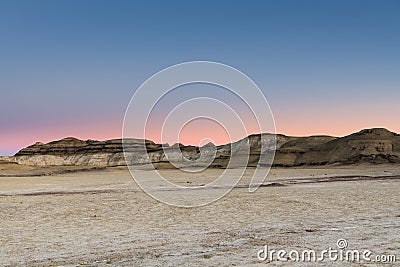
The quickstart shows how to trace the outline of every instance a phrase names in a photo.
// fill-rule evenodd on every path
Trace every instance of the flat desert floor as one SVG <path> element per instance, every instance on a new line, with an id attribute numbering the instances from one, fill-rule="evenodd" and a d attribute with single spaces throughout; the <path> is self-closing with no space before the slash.
<path id="1" fill-rule="evenodd" d="M 254 193 L 249 193 L 246 185 L 251 174 L 247 173 L 239 185 L 223 198 L 211 204 L 196 208 L 179 208 L 166 205 L 155 200 L 140 190 L 126 169 L 116 168 L 40 176 L 23 176 L 31 170 L 25 169 L 17 176 L 18 169 L 8 173 L 3 169 L 0 174 L 0 266 L 257 266 L 308 265 L 300 262 L 259 261 L 256 253 L 266 245 L 271 249 L 298 250 L 312 249 L 319 252 L 330 247 L 335 249 L 337 240 L 345 239 L 350 250 L 369 250 L 375 255 L 397 255 L 397 262 L 385 266 L 397 265 L 400 259 L 400 168 L 393 165 L 299 168 L 273 168 L 262 186 Z M 176 184 L 201 184 L 209 182 L 219 175 L 221 170 L 214 169 L 196 174 L 183 174 L 175 170 L 163 170 L 163 174 Z M 327 260 L 323 262 L 322 266 L 342 266 L 346 264 Z M 345 265 L 362 266 L 375 266 L 379 263 L 363 262 Z"/>

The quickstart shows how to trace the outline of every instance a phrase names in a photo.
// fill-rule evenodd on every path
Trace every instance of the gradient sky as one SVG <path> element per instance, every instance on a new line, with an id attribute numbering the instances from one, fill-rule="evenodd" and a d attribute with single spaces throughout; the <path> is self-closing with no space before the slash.
<path id="1" fill-rule="evenodd" d="M 37 141 L 45 142 L 70 136 L 86 139 L 105 139 L 121 137 L 122 120 L 128 102 L 136 88 L 150 76 L 164 68 L 182 62 L 196 60 L 209 60 L 228 64 L 246 73 L 261 87 L 273 110 L 278 132 L 290 135 L 324 134 L 342 136 L 364 128 L 381 127 L 400 132 L 400 1 L 337 0 L 333 1 L 306 0 L 302 1 L 118 1 L 29 1 L 1 0 L 0 8 L 0 155 L 9 155 Z"/>

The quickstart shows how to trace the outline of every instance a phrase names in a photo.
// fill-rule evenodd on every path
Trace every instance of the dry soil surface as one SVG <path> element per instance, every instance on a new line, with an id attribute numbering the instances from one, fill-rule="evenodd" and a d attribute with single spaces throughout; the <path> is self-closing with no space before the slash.
<path id="1" fill-rule="evenodd" d="M 132 179 L 129 172 L 122 168 L 42 176 L 25 177 L 20 175 L 0 177 L 0 266 L 248 266 L 315 265 L 310 263 L 258 260 L 256 253 L 266 245 L 271 249 L 299 250 L 312 249 L 318 252 L 331 247 L 335 250 L 337 239 L 347 239 L 348 249 L 371 250 L 373 256 L 383 254 L 400 256 L 400 167 L 385 165 L 371 166 L 359 166 L 341 167 L 273 169 L 264 184 L 277 186 L 262 186 L 254 193 L 249 193 L 246 186 L 250 178 L 248 173 L 235 189 L 221 199 L 209 205 L 196 208 L 179 208 L 166 205 L 155 200 L 142 192 Z M 214 179 L 221 171 L 215 169 L 196 174 L 182 173 L 175 170 L 166 170 L 161 172 L 174 183 L 201 185 Z M 321 266 L 342 266 L 347 264 L 325 260 Z M 374 266 L 379 264 L 364 261 L 353 266 Z M 397 265 L 393 263 L 384 266 Z"/>

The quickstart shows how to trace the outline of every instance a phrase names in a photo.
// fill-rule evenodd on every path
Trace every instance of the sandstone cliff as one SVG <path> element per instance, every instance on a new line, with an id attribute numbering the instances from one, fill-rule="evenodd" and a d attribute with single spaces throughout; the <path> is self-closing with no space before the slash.
<path id="1" fill-rule="evenodd" d="M 1 157 L 2 161 L 10 161 L 25 165 L 46 166 L 59 166 L 63 165 L 104 167 L 113 166 L 123 166 L 127 163 L 131 165 L 145 165 L 151 162 L 158 168 L 172 168 L 171 162 L 178 166 L 182 163 L 190 161 L 195 166 L 205 164 L 212 158 L 211 167 L 226 168 L 232 151 L 236 159 L 247 158 L 246 148 L 251 149 L 247 166 L 268 165 L 268 158 L 272 155 L 271 151 L 276 150 L 274 161 L 274 166 L 322 165 L 327 164 L 382 163 L 400 163 L 400 135 L 384 129 L 369 129 L 341 138 L 326 136 L 296 137 L 282 135 L 262 134 L 251 135 L 234 143 L 215 147 L 212 143 L 202 147 L 188 146 L 177 144 L 172 146 L 157 144 L 149 140 L 131 139 L 124 139 L 127 148 L 124 156 L 122 140 L 118 139 L 103 141 L 88 140 L 84 141 L 71 137 L 45 144 L 37 143 L 21 150 L 14 157 Z M 266 148 L 262 152 L 261 147 Z"/>

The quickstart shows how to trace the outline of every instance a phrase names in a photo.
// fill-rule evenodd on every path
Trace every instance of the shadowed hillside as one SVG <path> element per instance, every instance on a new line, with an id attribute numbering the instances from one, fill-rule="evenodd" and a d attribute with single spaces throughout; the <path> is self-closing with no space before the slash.
<path id="1" fill-rule="evenodd" d="M 269 165 L 263 161 L 263 155 L 273 155 L 272 151 L 276 148 L 273 166 L 288 166 L 338 164 L 345 164 L 368 163 L 374 164 L 383 163 L 391 163 L 396 164 L 400 163 L 400 135 L 381 128 L 364 130 L 341 138 L 326 136 L 294 137 L 282 135 L 264 134 L 251 135 L 234 143 L 215 147 L 214 145 L 208 144 L 203 147 L 187 146 L 176 144 L 172 146 L 157 144 L 149 140 L 129 139 L 123 140 L 128 148 L 125 155 L 129 165 L 145 165 L 151 163 L 158 168 L 168 168 L 172 167 L 169 161 L 180 162 L 193 161 L 194 166 L 204 163 L 200 157 L 200 151 L 207 156 L 216 156 L 209 167 L 226 168 L 232 153 L 236 158 L 247 157 L 246 148 L 250 148 L 248 166 Z M 69 137 L 61 140 L 45 144 L 37 143 L 21 150 L 14 157 L 2 157 L 2 161 L 9 161 L 27 165 L 48 166 L 72 165 L 77 166 L 122 166 L 126 165 L 123 149 L 122 140 L 118 139 L 103 141 L 88 140 L 84 141 Z M 143 152 L 147 151 L 148 156 Z"/>

